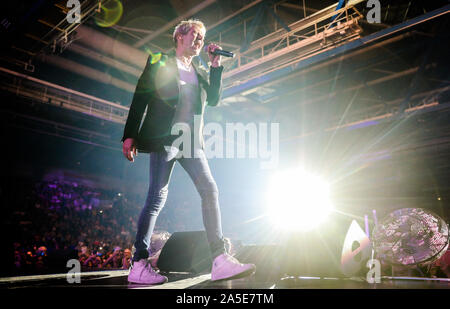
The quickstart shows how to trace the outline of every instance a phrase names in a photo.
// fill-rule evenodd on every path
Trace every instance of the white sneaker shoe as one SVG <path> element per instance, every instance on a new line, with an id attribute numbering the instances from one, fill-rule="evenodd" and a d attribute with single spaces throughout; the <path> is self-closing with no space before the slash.
<path id="1" fill-rule="evenodd" d="M 235 279 L 244 277 L 253 274 L 257 267 L 253 264 L 243 264 L 233 257 L 225 253 L 218 256 L 214 259 L 212 267 L 211 276 L 211 281 L 215 281 L 229 279 Z"/>
<path id="2" fill-rule="evenodd" d="M 134 262 L 130 270 L 128 277 L 128 281 L 131 283 L 148 284 L 152 285 L 157 284 L 162 284 L 168 281 L 168 278 L 159 274 L 154 270 L 153 270 L 149 261 L 145 259 L 141 259 L 140 261 Z"/>

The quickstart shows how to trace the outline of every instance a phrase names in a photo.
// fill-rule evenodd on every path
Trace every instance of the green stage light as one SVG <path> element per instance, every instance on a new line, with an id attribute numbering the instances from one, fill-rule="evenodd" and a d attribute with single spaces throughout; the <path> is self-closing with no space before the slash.
<path id="1" fill-rule="evenodd" d="M 121 18 L 123 14 L 123 6 L 120 0 L 113 0 L 108 2 L 104 5 L 103 3 L 100 8 L 100 12 L 95 16 L 95 21 L 98 26 L 103 27 L 111 27 L 116 24 L 118 23 L 118 22 Z"/>

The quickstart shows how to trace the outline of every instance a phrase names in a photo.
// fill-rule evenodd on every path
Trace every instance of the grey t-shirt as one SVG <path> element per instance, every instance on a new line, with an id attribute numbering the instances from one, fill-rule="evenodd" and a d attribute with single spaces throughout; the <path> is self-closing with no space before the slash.
<path id="1" fill-rule="evenodd" d="M 185 123 L 190 127 L 191 137 L 195 137 L 199 139 L 201 132 L 195 132 L 194 129 L 200 130 L 201 125 L 195 128 L 194 123 L 195 107 L 198 101 L 200 100 L 199 95 L 199 85 L 197 75 L 195 70 L 192 65 L 188 68 L 179 60 L 177 58 L 177 64 L 180 77 L 180 83 L 179 87 L 180 91 L 179 100 L 176 109 L 172 124 L 173 125 L 177 123 Z M 199 146 L 200 144 L 198 140 L 197 143 L 192 144 L 190 149 L 194 149 L 194 146 Z"/>

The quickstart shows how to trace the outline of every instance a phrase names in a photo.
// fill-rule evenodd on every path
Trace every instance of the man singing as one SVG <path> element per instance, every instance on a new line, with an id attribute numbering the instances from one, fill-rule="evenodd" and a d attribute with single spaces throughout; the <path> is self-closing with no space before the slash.
<path id="1" fill-rule="evenodd" d="M 175 162 L 179 162 L 189 175 L 201 197 L 203 222 L 213 259 L 211 274 L 211 281 L 230 279 L 251 275 L 255 270 L 255 265 L 240 263 L 226 252 L 225 241 L 222 233 L 221 220 L 218 198 L 218 188 L 212 175 L 205 155 L 202 131 L 203 127 L 203 115 L 206 105 L 215 106 L 219 103 L 221 92 L 221 79 L 223 68 L 220 64 L 220 56 L 213 54 L 214 50 L 221 49 L 218 45 L 212 44 L 208 45 L 207 50 L 211 64 L 209 78 L 206 71 L 196 66 L 192 61 L 193 57 L 198 56 L 203 46 L 206 29 L 203 23 L 197 20 L 188 20 L 180 23 L 174 30 L 173 39 L 176 46 L 175 55 L 150 56 L 146 66 L 138 82 L 124 130 L 123 143 L 123 154 L 130 161 L 134 161 L 137 151 L 150 152 L 150 183 L 146 201 L 139 218 L 135 243 L 135 252 L 132 259 L 133 263 L 128 276 L 128 282 L 147 284 L 159 284 L 167 282 L 167 277 L 161 275 L 153 270 L 148 260 L 150 243 L 156 220 L 167 199 L 169 182 Z M 191 133 L 191 145 L 181 145 L 175 148 L 173 141 L 178 137 L 172 134 L 172 128 L 181 124 L 185 125 Z M 143 124 L 139 127 L 147 106 L 147 111 Z M 194 125 L 194 118 L 200 118 L 200 124 Z"/>

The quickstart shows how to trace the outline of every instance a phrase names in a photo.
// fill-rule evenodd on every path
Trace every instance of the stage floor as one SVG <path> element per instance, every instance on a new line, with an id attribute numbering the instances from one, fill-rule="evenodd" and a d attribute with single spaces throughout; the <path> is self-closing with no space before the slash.
<path id="1" fill-rule="evenodd" d="M 229 289 L 450 289 L 450 279 L 407 277 L 382 277 L 380 283 L 370 284 L 362 278 L 330 278 L 308 277 L 296 277 L 290 276 L 269 278 L 265 276 L 255 274 L 249 277 L 234 280 L 211 282 L 209 273 L 197 275 L 189 273 L 177 273 L 173 272 L 163 273 L 169 280 L 167 284 L 153 286 L 147 285 L 130 284 L 127 280 L 128 270 L 113 270 L 81 273 L 79 282 L 70 283 L 67 279 L 67 274 L 59 274 L 0 278 L 0 289 L 14 289 L 65 288 L 108 289 Z"/>

